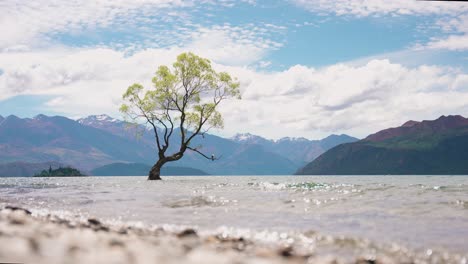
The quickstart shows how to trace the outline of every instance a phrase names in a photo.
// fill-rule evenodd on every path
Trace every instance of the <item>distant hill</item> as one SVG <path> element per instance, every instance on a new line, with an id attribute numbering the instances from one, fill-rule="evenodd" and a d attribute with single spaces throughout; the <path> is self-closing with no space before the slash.
<path id="1" fill-rule="evenodd" d="M 95 169 L 91 171 L 92 175 L 97 176 L 147 176 L 152 166 L 150 165 L 139 163 L 114 163 L 112 164 L 106 165 Z M 208 175 L 206 172 L 196 169 L 185 167 L 181 167 L 163 166 L 161 173 L 162 176 L 195 176 Z"/>
<path id="2" fill-rule="evenodd" d="M 55 162 L 32 163 L 24 162 L 14 162 L 8 163 L 0 164 L 0 177 L 30 177 L 42 171 L 42 170 L 46 170 L 51 167 L 55 168 L 62 167 L 66 167 L 66 165 L 61 163 Z"/>
<path id="3" fill-rule="evenodd" d="M 419 122 L 409 121 L 399 127 L 382 130 L 358 142 L 345 144 L 334 147 L 298 171 L 297 174 L 308 175 L 379 174 L 468 174 L 468 119 L 461 116 L 442 116 L 436 120 Z"/>

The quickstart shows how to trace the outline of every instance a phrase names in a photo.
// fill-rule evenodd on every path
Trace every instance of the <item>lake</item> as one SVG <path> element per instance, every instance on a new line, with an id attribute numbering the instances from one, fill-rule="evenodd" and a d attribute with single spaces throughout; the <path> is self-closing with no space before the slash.
<path id="1" fill-rule="evenodd" d="M 0 205 L 11 204 L 31 209 L 38 214 L 52 213 L 64 216 L 83 217 L 94 216 L 109 222 L 129 222 L 146 226 L 190 226 L 206 232 L 223 230 L 230 233 L 247 234 L 278 234 L 282 232 L 297 233 L 317 232 L 324 235 L 355 238 L 384 243 L 394 243 L 425 252 L 434 249 L 461 254 L 468 253 L 468 177 L 464 176 L 228 176 L 220 176 L 198 177 L 164 177 L 164 181 L 147 181 L 145 177 L 93 177 L 71 178 L 0 178 Z"/>

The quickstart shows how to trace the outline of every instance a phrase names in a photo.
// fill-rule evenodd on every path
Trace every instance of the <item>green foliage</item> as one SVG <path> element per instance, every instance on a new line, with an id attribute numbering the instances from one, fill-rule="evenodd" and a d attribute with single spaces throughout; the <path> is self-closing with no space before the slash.
<path id="1" fill-rule="evenodd" d="M 60 168 L 53 170 L 51 169 L 53 168 L 49 168 L 49 170 L 44 170 L 40 173 L 33 176 L 35 177 L 70 177 L 83 176 L 87 176 L 83 174 L 78 170 L 74 168 L 68 167 L 65 168 Z"/>
<path id="2" fill-rule="evenodd" d="M 187 148 L 190 149 L 190 142 L 194 136 L 202 134 L 212 128 L 223 128 L 223 119 L 218 107 L 221 102 L 230 98 L 240 99 L 239 82 L 225 72 L 216 72 L 208 59 L 202 58 L 192 53 L 181 53 L 171 68 L 167 66 L 160 66 L 152 79 L 153 89 L 146 89 L 139 83 L 131 85 L 123 95 L 125 103 L 121 105 L 120 110 L 129 122 L 138 123 L 142 121 L 153 126 L 160 155 L 163 157 L 169 143 L 169 139 L 175 126 L 181 127 L 181 143 L 179 157 Z"/>
<path id="3" fill-rule="evenodd" d="M 217 111 L 217 107 L 222 100 L 230 98 L 235 98 L 240 99 L 239 83 L 226 72 L 217 72 L 213 69 L 209 60 L 197 56 L 191 53 L 182 53 L 177 58 L 172 70 L 166 66 L 160 66 L 152 79 L 153 89 L 147 90 L 140 84 L 134 84 L 130 86 L 124 94 L 123 99 L 127 102 L 120 107 L 120 111 L 133 120 L 146 116 L 153 120 L 160 119 L 163 121 L 174 120 L 173 115 L 180 117 L 183 113 L 188 117 L 186 129 L 197 130 L 202 122 L 206 120 L 212 127 L 221 128 L 223 123 L 221 114 Z"/>

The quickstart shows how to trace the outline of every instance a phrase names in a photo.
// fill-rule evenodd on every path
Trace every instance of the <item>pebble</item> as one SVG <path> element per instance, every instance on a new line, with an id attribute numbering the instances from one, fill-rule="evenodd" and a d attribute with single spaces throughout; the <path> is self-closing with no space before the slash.
<path id="1" fill-rule="evenodd" d="M 181 238 L 186 237 L 198 237 L 198 236 L 197 232 L 193 229 L 186 229 L 181 232 L 177 234 L 177 237 Z"/>
<path id="2" fill-rule="evenodd" d="M 12 206 L 5 206 L 5 209 L 8 209 L 12 211 L 22 211 L 27 214 L 29 215 L 33 214 L 28 210 L 23 208 Z"/>

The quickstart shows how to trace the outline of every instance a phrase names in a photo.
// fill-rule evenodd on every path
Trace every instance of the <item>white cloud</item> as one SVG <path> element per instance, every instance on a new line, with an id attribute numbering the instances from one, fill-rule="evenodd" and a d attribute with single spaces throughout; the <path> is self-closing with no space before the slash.
<path id="1" fill-rule="evenodd" d="M 438 49 L 443 49 L 455 51 L 461 51 L 468 50 L 468 34 L 463 34 L 465 35 L 452 35 L 445 38 L 434 39 L 428 43 L 424 46 L 421 48 Z"/>
<path id="2" fill-rule="evenodd" d="M 150 35 L 156 30 L 165 30 L 161 25 L 168 22 L 184 25 L 192 23 L 189 12 L 198 10 L 203 5 L 219 6 L 229 8 L 240 2 L 244 2 L 254 5 L 256 1 L 248 0 L 239 1 L 231 0 L 138 0 L 134 1 L 116 0 L 103 0 L 99 1 L 91 0 L 57 0 L 53 1 L 47 0 L 28 1 L 2 0 L 0 4 L 0 31 L 2 35 L 0 42 L 0 50 L 13 46 L 22 45 L 46 45 L 53 39 L 56 34 L 64 33 L 77 35 L 84 31 L 91 31 L 98 28 L 105 28 L 128 33 L 132 33 L 127 31 L 137 29 L 143 34 L 145 32 Z"/>
<path id="3" fill-rule="evenodd" d="M 37 95 L 44 94 L 57 96 L 46 105 L 60 112 L 69 113 L 75 116 L 80 113 L 87 114 L 102 112 L 117 112 L 115 105 L 119 103 L 122 92 L 133 82 L 142 82 L 148 85 L 151 78 L 158 65 L 165 64 L 172 64 L 178 54 L 185 51 L 191 51 L 224 65 L 247 65 L 255 63 L 260 59 L 270 50 L 278 48 L 281 44 L 269 39 L 270 34 L 284 29 L 265 30 L 250 23 L 242 27 L 225 24 L 208 28 L 200 27 L 190 35 L 190 41 L 184 45 L 162 48 L 145 49 L 128 54 L 123 50 L 117 50 L 107 47 L 97 48 L 77 48 L 55 47 L 47 49 L 31 49 L 26 46 L 10 49 L 0 53 L 0 68 L 3 72 L 0 76 L 0 101 L 21 94 Z"/>
<path id="4" fill-rule="evenodd" d="M 457 2 L 459 3 L 448 2 L 400 0 L 337 0 L 333 1 L 323 0 L 293 0 L 294 3 L 308 10 L 315 12 L 333 13 L 339 15 L 352 15 L 360 17 L 369 16 L 392 15 L 430 15 L 453 14 L 459 14 L 468 11 L 468 3 Z"/>
<path id="5" fill-rule="evenodd" d="M 158 64 L 168 64 L 174 60 L 179 51 L 173 50 L 148 50 L 126 57 L 123 52 L 110 49 L 96 48 L 94 49 L 82 49 L 52 50 L 36 52 L 10 53 L 0 53 L 0 67 L 4 72 L 0 77 L 1 99 L 21 94 L 43 94 L 56 95 L 58 99 L 53 100 L 48 104 L 55 109 L 68 113 L 73 112 L 78 114 L 81 110 L 85 114 L 100 110 L 112 111 L 113 103 L 118 101 L 124 89 L 134 82 L 139 81 L 149 81 Z"/>
<path id="6" fill-rule="evenodd" d="M 27 51 L 49 49 L 61 45 L 59 34 L 63 34 L 79 42 L 81 38 L 91 38 L 89 46 L 92 49 L 97 47 L 122 50 L 129 54 L 147 49 L 170 49 L 177 48 L 194 51 L 202 55 L 208 55 L 213 59 L 218 62 L 230 65 L 248 65 L 256 62 L 266 55 L 269 51 L 278 49 L 283 46 L 281 38 L 286 31 L 285 27 L 265 23 L 232 25 L 228 23 L 216 25 L 211 22 L 206 23 L 196 16 L 197 12 L 203 12 L 204 8 L 216 10 L 224 7 L 228 8 L 243 2 L 254 6 L 256 1 L 248 0 L 237 1 L 233 0 L 150 0 L 126 1 L 122 0 L 114 1 L 109 0 L 97 1 L 92 0 L 50 1 L 24 1 L 20 3 L 12 0 L 0 1 L 0 31 L 2 35 L 0 42 L 0 53 L 20 54 Z M 107 33 L 118 34 L 115 40 L 98 37 L 100 33 L 95 29 L 104 29 Z"/>
<path id="7" fill-rule="evenodd" d="M 244 77 L 245 84 L 242 102 L 232 102 L 225 108 L 225 112 L 232 121 L 225 124 L 236 124 L 226 128 L 233 132 L 238 130 L 254 132 L 275 137 L 287 135 L 316 137 L 323 134 L 347 132 L 353 135 L 362 136 L 386 127 L 399 125 L 410 119 L 432 119 L 444 114 L 467 114 L 468 93 L 466 87 L 468 75 L 455 69 L 432 66 L 424 66 L 410 68 L 384 60 L 373 60 L 362 66 L 339 64 L 320 69 L 315 69 L 302 66 L 294 66 L 284 72 L 239 74 Z"/>
<path id="8" fill-rule="evenodd" d="M 279 28 L 266 29 L 262 27 L 251 24 L 246 25 L 242 27 L 226 24 L 222 26 L 214 26 L 211 28 L 201 28 L 192 34 L 193 42 L 183 48 L 194 51 L 198 54 L 209 57 L 217 62 L 224 64 L 241 66 L 244 65 L 249 65 L 262 59 L 269 51 L 278 49 L 283 45 L 279 42 L 275 41 L 271 39 L 273 34 L 281 34 L 285 29 Z"/>
<path id="9" fill-rule="evenodd" d="M 467 14 L 456 17 L 441 18 L 436 24 L 441 27 L 445 32 L 449 33 L 449 35 L 445 37 L 433 38 L 430 42 L 426 44 L 423 48 L 436 49 L 443 49 L 457 51 L 461 51 L 468 50 L 468 14 Z"/>
<path id="10" fill-rule="evenodd" d="M 146 5 L 160 8 L 168 6 L 172 4 L 177 5 L 183 4 L 183 0 L 174 2 L 167 0 L 150 0 L 134 1 L 133 3 L 122 1 L 93 1 L 89 0 L 81 1 L 74 0 L 68 1 L 25 1 L 5 0 L 0 3 L 0 29 L 2 33 L 2 40 L 0 43 L 0 47 L 7 47 L 13 45 L 29 43 L 32 40 L 39 41 L 40 38 L 45 38 L 44 34 L 52 34 L 66 31 L 69 32 L 78 31 L 87 28 L 102 27 L 106 27 L 110 25 L 117 19 L 126 19 L 138 9 Z"/>
<path id="11" fill-rule="evenodd" d="M 261 59 L 270 51 L 279 48 L 281 44 L 270 39 L 271 34 L 276 34 L 284 29 L 265 30 L 253 24 L 249 24 L 242 27 L 227 24 L 208 28 L 200 27 L 190 34 L 190 38 L 178 45 L 167 48 L 155 48 L 145 49 L 128 54 L 123 50 L 115 50 L 108 47 L 80 48 L 55 47 L 47 49 L 31 49 L 27 46 L 18 46 L 0 52 L 0 69 L 4 72 L 0 76 L 1 100 L 19 94 L 61 94 L 65 88 L 71 91 L 85 89 L 80 86 L 87 86 L 89 82 L 93 82 L 92 88 L 100 82 L 101 90 L 110 89 L 111 82 L 113 87 L 126 88 L 133 81 L 142 81 L 150 79 L 152 72 L 161 64 L 171 64 L 179 53 L 185 51 L 192 51 L 201 56 L 208 57 L 215 62 L 225 65 L 245 65 L 254 64 Z M 52 105 L 57 108 L 60 104 L 57 100 Z"/>
<path id="12" fill-rule="evenodd" d="M 320 0 L 292 0 L 295 4 L 312 12 L 327 14 L 334 14 L 340 16 L 371 17 L 388 16 L 435 16 L 437 20 L 429 31 L 434 31 L 434 27 L 451 34 L 447 36 L 432 37 L 432 40 L 424 44 L 415 45 L 415 49 L 440 49 L 456 51 L 461 51 L 468 50 L 468 2 L 432 1 L 394 0 L 338 0 L 334 1 Z"/>
<path id="13" fill-rule="evenodd" d="M 225 136 L 238 132 L 251 132 L 274 138 L 285 136 L 303 136 L 315 138 L 332 133 L 347 133 L 357 136 L 362 136 L 386 127 L 398 125 L 410 119 L 432 119 L 444 114 L 468 114 L 467 104 L 468 100 L 468 75 L 457 69 L 433 66 L 406 67 L 386 60 L 373 60 L 361 65 L 338 64 L 319 69 L 298 65 L 281 72 L 258 72 L 252 68 L 215 64 L 217 69 L 227 71 L 238 77 L 242 84 L 243 101 L 226 101 L 222 108 L 226 120 Z M 127 56 L 121 50 L 97 49 L 70 49 L 36 52 L 6 53 L 0 54 L 0 67 L 4 71 L 0 78 L 0 93 L 3 99 L 20 94 L 45 94 L 55 96 L 44 106 L 51 110 L 62 112 L 70 116 L 81 116 L 90 114 L 105 113 L 116 115 L 122 93 L 132 82 L 141 82 L 148 86 L 152 75 L 159 64 L 171 64 L 175 58 L 183 49 L 178 48 L 166 49 L 149 49 Z"/>

